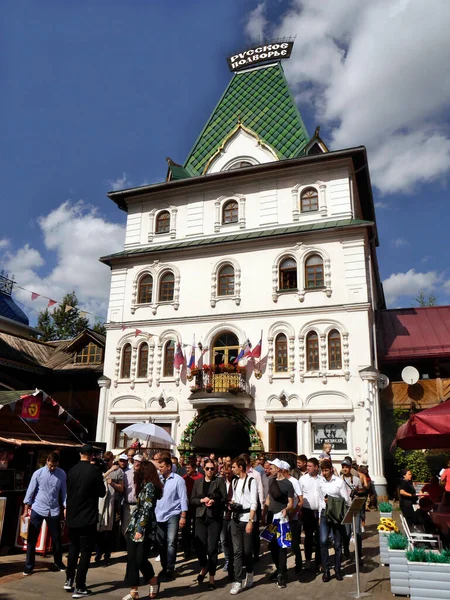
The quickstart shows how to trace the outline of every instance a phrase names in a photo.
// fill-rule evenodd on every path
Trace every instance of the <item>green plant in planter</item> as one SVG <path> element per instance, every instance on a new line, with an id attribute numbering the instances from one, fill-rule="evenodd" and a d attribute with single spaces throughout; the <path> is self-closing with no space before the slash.
<path id="1" fill-rule="evenodd" d="M 413 548 L 415 549 L 408 550 L 406 553 L 406 557 L 408 561 L 415 562 L 426 562 L 426 558 L 427 552 L 425 549 L 421 548 Z"/>
<path id="2" fill-rule="evenodd" d="M 379 502 L 378 508 L 380 513 L 391 513 L 393 509 L 393 507 L 391 503 L 387 502 L 381 502 L 380 504 Z"/>
<path id="3" fill-rule="evenodd" d="M 416 562 L 438 563 L 443 564 L 450 564 L 450 553 L 447 549 L 440 553 L 429 551 L 422 548 L 415 548 L 412 550 L 407 550 L 406 555 L 407 561 Z"/>
<path id="4" fill-rule="evenodd" d="M 388 540 L 388 545 L 390 550 L 406 550 L 408 543 L 407 537 L 400 533 L 396 533 L 394 532 L 389 535 Z"/>

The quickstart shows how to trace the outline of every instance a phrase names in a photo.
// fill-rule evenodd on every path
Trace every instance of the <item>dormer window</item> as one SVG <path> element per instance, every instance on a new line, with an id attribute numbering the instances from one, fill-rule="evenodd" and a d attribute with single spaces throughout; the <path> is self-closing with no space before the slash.
<path id="1" fill-rule="evenodd" d="M 102 361 L 102 348 L 91 342 L 75 355 L 75 363 L 86 364 L 100 364 Z"/>
<path id="2" fill-rule="evenodd" d="M 241 160 L 233 163 L 229 166 L 227 170 L 236 170 L 238 169 L 247 167 L 252 166 L 253 162 L 252 164 L 250 161 L 245 160 Z"/>
<path id="3" fill-rule="evenodd" d="M 222 214 L 222 223 L 225 224 L 238 223 L 239 215 L 239 209 L 237 201 L 233 200 L 230 200 L 223 205 Z"/>
<path id="4" fill-rule="evenodd" d="M 155 230 L 155 234 L 165 234 L 170 232 L 170 215 L 169 211 L 162 211 L 157 215 L 156 220 Z"/>

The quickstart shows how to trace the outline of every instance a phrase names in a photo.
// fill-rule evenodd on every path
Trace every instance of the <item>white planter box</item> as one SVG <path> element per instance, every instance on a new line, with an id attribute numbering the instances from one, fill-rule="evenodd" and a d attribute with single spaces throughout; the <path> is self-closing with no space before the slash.
<path id="1" fill-rule="evenodd" d="M 380 531 L 379 534 L 380 559 L 381 565 L 389 565 L 388 541 L 388 537 L 390 534 L 390 532 L 386 532 Z"/>
<path id="2" fill-rule="evenodd" d="M 392 512 L 380 512 L 380 519 L 383 518 L 392 518 Z"/>
<path id="3" fill-rule="evenodd" d="M 397 595 L 410 595 L 409 576 L 408 563 L 405 555 L 407 550 L 394 550 L 388 549 L 391 590 L 392 594 Z"/>
<path id="4" fill-rule="evenodd" d="M 450 564 L 425 563 L 417 562 L 407 561 L 408 567 L 411 600 L 450 600 Z"/>

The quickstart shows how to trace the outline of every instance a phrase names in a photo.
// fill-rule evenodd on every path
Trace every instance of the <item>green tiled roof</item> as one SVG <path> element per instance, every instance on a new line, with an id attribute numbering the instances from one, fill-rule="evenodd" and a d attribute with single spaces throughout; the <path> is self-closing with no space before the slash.
<path id="1" fill-rule="evenodd" d="M 108 264 L 109 260 L 124 258 L 131 256 L 153 254 L 153 253 L 174 251 L 183 249 L 220 244 L 233 243 L 243 241 L 243 242 L 260 238 L 277 237 L 297 233 L 306 233 L 318 230 L 359 227 L 364 226 L 368 227 L 375 224 L 371 221 L 350 218 L 316 223 L 292 225 L 263 230 L 251 231 L 211 237 L 206 237 L 189 240 L 185 239 L 165 244 L 146 246 L 123 251 L 110 255 L 102 257 L 101 261 Z"/>
<path id="2" fill-rule="evenodd" d="M 190 177 L 190 176 L 186 170 L 182 167 L 177 165 L 170 165 L 169 168 L 171 173 L 172 179 L 173 180 L 183 179 L 186 178 Z"/>
<path id="3" fill-rule="evenodd" d="M 243 126 L 249 128 L 264 142 L 273 148 L 280 159 L 293 158 L 301 155 L 309 140 L 305 126 L 291 94 L 281 66 L 277 63 L 272 66 L 234 74 L 228 86 L 191 151 L 184 166 L 191 176 L 202 175 L 208 162 L 225 140 L 240 122 Z"/>

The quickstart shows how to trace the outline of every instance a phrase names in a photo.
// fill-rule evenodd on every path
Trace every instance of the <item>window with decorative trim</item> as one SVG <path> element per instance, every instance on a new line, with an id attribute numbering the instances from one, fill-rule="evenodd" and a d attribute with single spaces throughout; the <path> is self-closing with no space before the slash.
<path id="1" fill-rule="evenodd" d="M 137 378 L 146 378 L 148 374 L 148 365 L 149 349 L 148 344 L 144 342 L 139 346 L 138 355 L 137 374 Z"/>
<path id="2" fill-rule="evenodd" d="M 102 348 L 92 342 L 91 342 L 75 354 L 75 363 L 88 364 L 98 364 L 102 362 L 103 352 Z"/>
<path id="3" fill-rule="evenodd" d="M 336 330 L 331 330 L 328 335 L 328 364 L 330 370 L 342 370 L 342 352 L 341 337 L 340 333 Z"/>
<path id="4" fill-rule="evenodd" d="M 218 296 L 233 296 L 235 292 L 235 271 L 233 265 L 227 264 L 220 268 L 218 275 Z"/>
<path id="5" fill-rule="evenodd" d="M 312 254 L 306 259 L 305 264 L 305 288 L 309 289 L 324 288 L 324 265 L 323 260 L 321 256 L 317 254 Z"/>
<path id="6" fill-rule="evenodd" d="M 129 422 L 124 424 L 115 424 L 115 431 L 114 440 L 115 438 L 114 447 L 117 448 L 127 448 L 132 439 L 127 436 L 122 430 L 129 426 Z"/>
<path id="7" fill-rule="evenodd" d="M 279 269 L 279 291 L 283 291 L 296 290 L 298 286 L 297 281 L 297 263 L 294 258 L 288 257 L 280 262 Z"/>
<path id="8" fill-rule="evenodd" d="M 319 339 L 317 333 L 312 331 L 307 334 L 306 339 L 306 353 L 307 371 L 317 371 L 320 369 L 319 348 Z"/>
<path id="9" fill-rule="evenodd" d="M 155 235 L 162 234 L 166 234 L 170 232 L 170 215 L 169 211 L 162 211 L 156 216 L 155 231 Z"/>
<path id="10" fill-rule="evenodd" d="M 122 350 L 121 369 L 120 375 L 122 379 L 129 379 L 131 375 L 131 365 L 132 349 L 131 344 L 128 343 L 124 345 Z"/>
<path id="11" fill-rule="evenodd" d="M 280 373 L 284 373 L 288 371 L 288 341 L 286 335 L 281 333 L 276 336 L 275 341 L 275 372 Z"/>
<path id="12" fill-rule="evenodd" d="M 300 211 L 301 213 L 318 211 L 319 207 L 319 201 L 318 192 L 314 187 L 310 187 L 305 189 L 301 192 L 300 199 Z"/>
<path id="13" fill-rule="evenodd" d="M 167 271 L 161 276 L 159 284 L 159 302 L 173 301 L 174 297 L 175 278 L 173 273 L 171 271 Z"/>
<path id="14" fill-rule="evenodd" d="M 163 355 L 163 377 L 174 377 L 174 366 L 175 346 L 175 342 L 172 340 L 170 340 L 165 343 Z"/>
<path id="15" fill-rule="evenodd" d="M 223 204 L 222 211 L 222 224 L 238 223 L 239 217 L 239 206 L 237 200 L 231 200 Z"/>
<path id="16" fill-rule="evenodd" d="M 146 274 L 141 278 L 139 282 L 138 297 L 138 304 L 152 303 L 153 285 L 153 278 L 150 274 Z"/>

